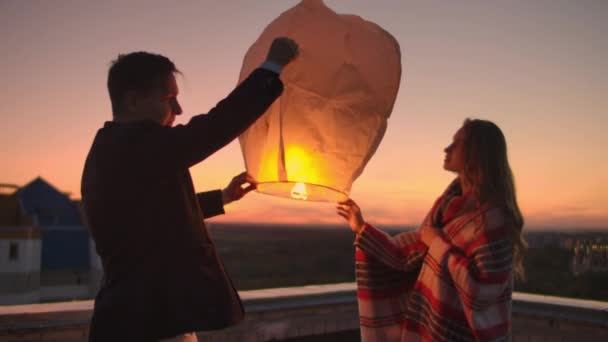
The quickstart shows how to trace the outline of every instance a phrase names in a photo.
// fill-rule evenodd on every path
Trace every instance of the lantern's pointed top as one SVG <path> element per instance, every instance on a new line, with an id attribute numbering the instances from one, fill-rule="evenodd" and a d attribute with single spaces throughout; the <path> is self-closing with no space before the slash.
<path id="1" fill-rule="evenodd" d="M 326 6 L 323 1 L 324 0 L 302 0 L 301 3 L 302 4 L 308 7 L 326 7 Z"/>

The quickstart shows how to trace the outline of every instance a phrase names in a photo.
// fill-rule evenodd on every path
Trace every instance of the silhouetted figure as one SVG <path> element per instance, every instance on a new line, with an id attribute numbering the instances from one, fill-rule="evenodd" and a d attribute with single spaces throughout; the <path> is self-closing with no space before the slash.
<path id="1" fill-rule="evenodd" d="M 362 341 L 502 341 L 510 340 L 513 279 L 514 273 L 523 277 L 522 255 L 526 248 L 522 235 L 523 219 L 517 204 L 512 174 L 507 157 L 506 141 L 500 129 L 490 121 L 467 119 L 454 136 L 453 141 L 445 150 L 444 169 L 457 173 L 457 177 L 437 200 L 418 230 L 414 232 L 405 232 L 392 237 L 364 221 L 360 208 L 352 199 L 337 204 L 338 214 L 346 219 L 355 234 L 358 294 Z"/>
<path id="2" fill-rule="evenodd" d="M 154 341 L 199 331 L 225 328 L 242 320 L 244 314 L 242 304 L 207 232 L 203 219 L 223 213 L 223 205 L 240 198 L 256 186 L 255 181 L 245 173 L 236 176 L 224 190 L 195 194 L 189 169 L 235 139 L 255 121 L 281 94 L 283 86 L 279 78 L 280 70 L 297 56 L 298 46 L 289 38 L 277 38 L 272 43 L 265 62 L 207 114 L 193 116 L 187 124 L 172 127 L 175 116 L 183 113 L 177 99 L 178 91 L 174 73 L 180 73 L 167 57 L 145 52 L 136 52 L 119 56 L 109 69 L 108 86 L 114 118 L 97 132 L 85 164 L 81 188 L 84 207 L 95 243 L 103 264 L 105 279 L 96 298 L 89 339 L 93 341 Z M 189 340 L 196 340 L 196 334 L 189 334 Z"/>

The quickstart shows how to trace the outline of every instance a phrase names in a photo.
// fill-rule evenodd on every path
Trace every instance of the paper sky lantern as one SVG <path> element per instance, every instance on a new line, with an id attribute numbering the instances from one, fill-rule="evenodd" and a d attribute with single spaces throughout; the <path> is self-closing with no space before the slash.
<path id="1" fill-rule="evenodd" d="M 357 16 L 336 14 L 319 0 L 304 0 L 271 22 L 245 55 L 240 75 L 240 82 L 265 60 L 268 49 L 274 38 L 281 36 L 293 38 L 300 46 L 300 56 L 284 69 L 281 77 L 285 86 L 282 96 L 239 139 L 247 170 L 259 182 L 258 192 L 295 199 L 313 201 L 333 201 L 345 199 L 350 191 L 352 184 L 375 152 L 385 132 L 398 90 L 401 76 L 401 57 L 398 43 L 390 34 L 378 26 Z"/>

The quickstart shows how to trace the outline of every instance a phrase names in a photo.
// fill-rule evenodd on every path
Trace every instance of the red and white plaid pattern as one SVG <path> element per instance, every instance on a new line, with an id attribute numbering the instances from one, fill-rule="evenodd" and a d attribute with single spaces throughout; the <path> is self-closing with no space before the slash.
<path id="1" fill-rule="evenodd" d="M 356 275 L 362 340 L 366 342 L 378 341 L 510 341 L 511 323 L 511 295 L 513 286 L 512 267 L 513 252 L 509 225 L 501 208 L 484 206 L 475 209 L 474 199 L 469 198 L 461 211 L 442 227 L 445 238 L 436 238 L 428 248 L 420 239 L 420 230 L 432 224 L 441 202 L 446 200 L 445 195 L 453 183 L 435 205 L 418 231 L 402 233 L 393 237 L 367 224 L 355 240 L 356 252 Z"/>

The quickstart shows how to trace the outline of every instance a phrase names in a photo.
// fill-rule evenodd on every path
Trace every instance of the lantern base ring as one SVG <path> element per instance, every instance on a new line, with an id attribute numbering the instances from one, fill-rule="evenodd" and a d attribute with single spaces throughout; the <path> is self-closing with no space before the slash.
<path id="1" fill-rule="evenodd" d="M 258 182 L 256 191 L 263 194 L 292 199 L 317 202 L 336 202 L 345 200 L 349 197 L 346 193 L 327 186 L 302 182 L 294 182 L 290 181 L 286 182 L 280 182 Z"/>

